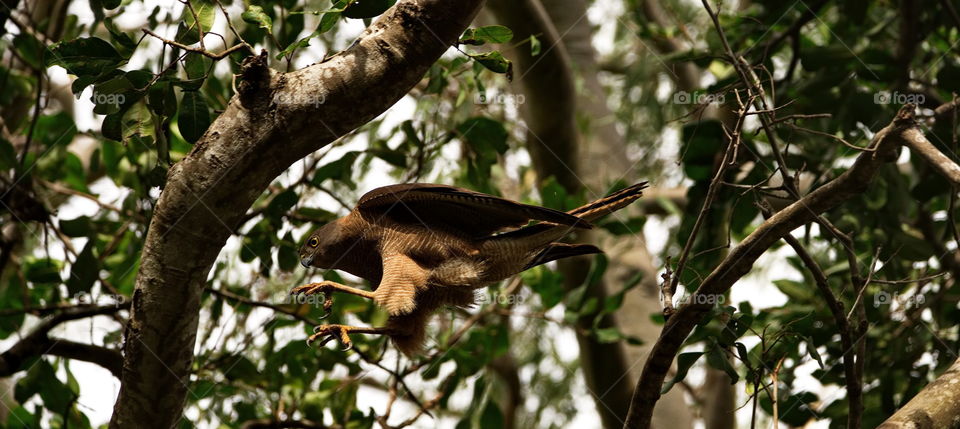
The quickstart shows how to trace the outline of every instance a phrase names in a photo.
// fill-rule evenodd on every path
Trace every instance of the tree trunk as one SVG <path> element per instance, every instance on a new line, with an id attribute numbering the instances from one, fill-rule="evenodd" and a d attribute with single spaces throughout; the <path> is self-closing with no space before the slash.
<path id="1" fill-rule="evenodd" d="M 482 5 L 482 0 L 411 0 L 399 2 L 368 28 L 351 48 L 322 62 L 292 73 L 278 73 L 266 68 L 266 55 L 248 58 L 238 84 L 238 93 L 186 158 L 171 167 L 147 235 L 132 301 L 131 318 L 125 332 L 122 384 L 110 426 L 114 428 L 138 427 L 171 427 L 179 421 L 187 393 L 202 292 L 211 267 L 223 245 L 250 206 L 269 184 L 294 162 L 374 118 L 397 101 L 421 79 L 432 63 L 453 44 Z M 304 100 L 295 105 L 286 100 Z"/>

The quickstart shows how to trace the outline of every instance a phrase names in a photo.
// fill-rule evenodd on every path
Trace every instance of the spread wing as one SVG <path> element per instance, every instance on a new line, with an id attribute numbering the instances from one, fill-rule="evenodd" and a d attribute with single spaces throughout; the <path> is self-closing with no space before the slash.
<path id="1" fill-rule="evenodd" d="M 475 238 L 484 237 L 505 229 L 522 227 L 532 220 L 585 228 L 591 227 L 588 222 L 573 215 L 547 208 L 523 204 L 502 198 L 445 185 L 413 183 L 388 186 L 375 189 L 362 196 L 355 210 L 364 215 L 385 216 L 396 222 L 406 224 L 421 224 L 428 228 L 442 229 Z"/>

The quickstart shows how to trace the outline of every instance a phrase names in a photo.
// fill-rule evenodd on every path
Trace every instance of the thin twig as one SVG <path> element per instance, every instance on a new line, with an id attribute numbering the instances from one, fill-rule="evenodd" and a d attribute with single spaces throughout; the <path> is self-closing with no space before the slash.
<path id="1" fill-rule="evenodd" d="M 156 38 L 166 44 L 176 47 L 185 51 L 196 53 L 205 56 L 214 60 L 219 60 L 241 49 L 249 48 L 249 46 L 242 43 L 229 48 L 226 50 L 217 54 L 206 51 L 206 49 L 190 47 L 175 41 L 164 38 L 158 35 L 152 31 L 144 28 L 142 31 L 147 34 Z"/>

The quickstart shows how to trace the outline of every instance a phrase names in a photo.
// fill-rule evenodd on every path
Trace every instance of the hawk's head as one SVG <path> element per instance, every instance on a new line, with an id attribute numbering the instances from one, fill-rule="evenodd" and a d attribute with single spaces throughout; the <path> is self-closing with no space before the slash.
<path id="1" fill-rule="evenodd" d="M 304 267 L 333 268 L 337 263 L 344 256 L 342 252 L 339 252 L 336 244 L 340 242 L 342 232 L 338 220 L 327 224 L 312 232 L 301 247 L 299 253 L 301 263 Z"/>

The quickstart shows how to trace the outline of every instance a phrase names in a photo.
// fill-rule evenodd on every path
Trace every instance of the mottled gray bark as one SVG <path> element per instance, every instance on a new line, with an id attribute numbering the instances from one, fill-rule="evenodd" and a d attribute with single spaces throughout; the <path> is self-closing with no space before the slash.
<path id="1" fill-rule="evenodd" d="M 939 377 L 932 382 L 893 415 L 877 428 L 879 429 L 923 429 L 946 428 L 960 428 L 960 359 L 958 359 Z"/>

